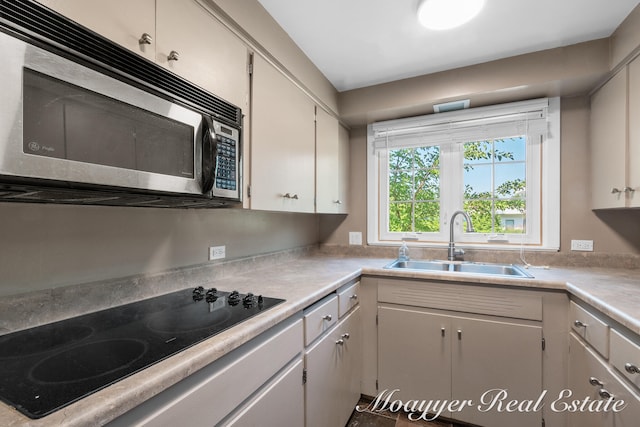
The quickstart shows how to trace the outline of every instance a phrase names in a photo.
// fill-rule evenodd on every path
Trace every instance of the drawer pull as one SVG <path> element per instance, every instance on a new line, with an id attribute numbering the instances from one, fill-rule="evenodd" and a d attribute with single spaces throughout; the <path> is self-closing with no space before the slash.
<path id="1" fill-rule="evenodd" d="M 330 321 L 332 320 L 332 316 L 330 315 L 326 315 L 322 317 L 323 320 Z"/>
<path id="2" fill-rule="evenodd" d="M 639 368 L 635 365 L 631 363 L 626 363 L 625 365 L 625 369 L 628 373 L 633 374 L 640 374 L 640 368 Z"/>
<path id="3" fill-rule="evenodd" d="M 458 329 L 460 330 L 457 330 L 458 338 L 460 341 L 462 337 L 462 330 Z"/>
<path id="4" fill-rule="evenodd" d="M 350 334 L 349 333 L 345 333 L 341 335 L 341 338 L 347 340 L 350 338 Z"/>
<path id="5" fill-rule="evenodd" d="M 603 399 L 614 399 L 614 397 L 610 392 L 603 388 L 598 391 L 599 396 Z"/>
<path id="6" fill-rule="evenodd" d="M 445 337 L 445 328 L 441 328 L 441 336 L 444 337 Z"/>
<path id="7" fill-rule="evenodd" d="M 336 345 L 344 345 L 344 340 L 342 339 L 340 339 L 336 341 Z"/>
<path id="8" fill-rule="evenodd" d="M 574 326 L 579 327 L 586 328 L 588 325 L 583 322 L 579 320 L 575 320 L 574 322 Z"/>
<path id="9" fill-rule="evenodd" d="M 358 298 L 357 294 L 354 294 L 350 296 L 350 299 L 352 299 L 356 300 Z"/>
<path id="10" fill-rule="evenodd" d="M 603 387 L 603 383 L 601 381 L 594 377 L 590 377 L 589 380 L 589 382 L 592 386 L 596 386 Z"/>
<path id="11" fill-rule="evenodd" d="M 178 61 L 179 59 L 179 53 L 176 51 L 172 50 L 167 57 L 167 60 L 170 61 Z"/>

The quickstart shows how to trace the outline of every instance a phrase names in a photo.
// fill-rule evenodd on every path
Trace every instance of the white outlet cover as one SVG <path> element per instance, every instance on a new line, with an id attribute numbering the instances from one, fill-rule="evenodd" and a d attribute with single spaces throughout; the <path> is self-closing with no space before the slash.
<path id="1" fill-rule="evenodd" d="M 349 232 L 349 245 L 362 245 L 362 233 L 360 232 Z"/>
<path id="2" fill-rule="evenodd" d="M 586 251 L 590 252 L 593 251 L 593 240 L 571 240 L 571 250 L 574 251 Z"/>

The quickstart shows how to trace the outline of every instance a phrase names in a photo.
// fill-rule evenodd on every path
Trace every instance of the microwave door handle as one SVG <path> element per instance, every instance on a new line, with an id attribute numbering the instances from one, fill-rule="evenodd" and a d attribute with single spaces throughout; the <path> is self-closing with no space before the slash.
<path id="1" fill-rule="evenodd" d="M 213 122 L 211 118 L 207 116 L 203 116 L 202 128 L 203 134 L 202 158 L 203 194 L 209 193 L 212 189 L 214 185 L 215 174 L 217 153 L 217 142 L 214 130 Z"/>

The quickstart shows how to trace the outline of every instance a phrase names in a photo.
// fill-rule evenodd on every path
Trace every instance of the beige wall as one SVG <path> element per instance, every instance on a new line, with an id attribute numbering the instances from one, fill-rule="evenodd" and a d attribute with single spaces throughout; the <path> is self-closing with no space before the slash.
<path id="1" fill-rule="evenodd" d="M 193 210 L 90 206 L 23 204 L 0 203 L 0 296 L 137 274 L 150 273 L 207 262 L 209 245 L 226 245 L 226 258 L 230 259 L 310 245 L 318 241 L 317 218 L 313 215 L 247 211 L 239 209 L 213 209 Z"/>

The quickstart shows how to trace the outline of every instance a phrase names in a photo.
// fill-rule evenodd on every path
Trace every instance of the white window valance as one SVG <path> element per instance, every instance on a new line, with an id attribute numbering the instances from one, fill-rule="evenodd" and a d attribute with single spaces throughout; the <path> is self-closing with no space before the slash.
<path id="1" fill-rule="evenodd" d="M 456 143 L 461 143 L 478 140 L 505 138 L 524 135 L 528 137 L 548 136 L 549 128 L 547 117 L 549 102 L 547 98 L 504 104 L 497 106 L 481 107 L 469 109 L 373 123 L 370 127 L 368 136 L 369 142 L 374 151 L 389 149 L 411 148 Z"/>

